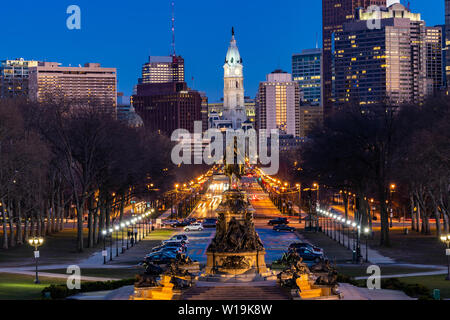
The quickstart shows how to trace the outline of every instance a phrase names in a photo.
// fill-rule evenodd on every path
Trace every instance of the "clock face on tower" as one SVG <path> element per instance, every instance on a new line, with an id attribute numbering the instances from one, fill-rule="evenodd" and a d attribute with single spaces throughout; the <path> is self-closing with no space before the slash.
<path id="1" fill-rule="evenodd" d="M 235 75 L 239 76 L 240 74 L 240 70 L 238 69 L 235 70 Z"/>

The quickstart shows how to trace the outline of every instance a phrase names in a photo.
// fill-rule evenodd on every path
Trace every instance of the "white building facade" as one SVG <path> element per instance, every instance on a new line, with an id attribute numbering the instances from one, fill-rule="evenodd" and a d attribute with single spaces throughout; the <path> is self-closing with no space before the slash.
<path id="1" fill-rule="evenodd" d="M 298 82 L 292 80 L 292 75 L 286 72 L 280 70 L 276 70 L 266 76 L 266 81 L 260 83 L 256 101 L 257 101 L 257 122 L 259 130 L 266 130 L 269 135 L 271 129 L 279 129 L 281 134 L 286 134 L 296 136 L 300 136 L 300 118 L 299 114 L 300 100 L 300 91 Z"/>

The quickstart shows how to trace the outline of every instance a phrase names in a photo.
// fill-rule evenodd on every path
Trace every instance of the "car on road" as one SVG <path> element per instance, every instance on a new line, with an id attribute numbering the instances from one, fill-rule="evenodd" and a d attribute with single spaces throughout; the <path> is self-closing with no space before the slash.
<path id="1" fill-rule="evenodd" d="M 317 253 L 307 248 L 300 248 L 295 250 L 297 251 L 297 252 L 302 259 L 306 261 L 313 261 L 317 263 L 318 262 L 323 259 L 324 259 L 324 257 L 323 253 Z"/>
<path id="2" fill-rule="evenodd" d="M 190 225 L 185 227 L 184 230 L 185 232 L 196 231 L 202 231 L 204 228 L 202 224 L 200 223 L 194 223 Z"/>
<path id="3" fill-rule="evenodd" d="M 145 258 L 145 263 L 151 263 L 159 265 L 160 264 L 169 264 L 175 261 L 177 256 L 177 254 L 173 252 L 168 252 L 158 251 L 160 252 L 155 252 L 147 255 Z"/>
<path id="4" fill-rule="evenodd" d="M 157 252 L 163 250 L 169 251 L 171 250 L 176 252 L 180 251 L 185 252 L 186 250 L 186 246 L 184 243 L 178 242 L 168 242 L 170 243 L 163 244 L 156 247 L 152 249 L 152 252 Z"/>
<path id="5" fill-rule="evenodd" d="M 176 235 L 167 240 L 163 240 L 162 243 L 162 244 L 171 243 L 178 243 L 189 244 L 189 241 L 187 236 L 186 235 L 178 234 L 180 235 Z"/>
<path id="6" fill-rule="evenodd" d="M 291 243 L 289 246 L 290 249 L 294 249 L 307 248 L 313 251 L 313 252 L 323 254 L 324 252 L 322 248 L 317 247 L 305 242 L 294 242 L 296 243 Z"/>
<path id="7" fill-rule="evenodd" d="M 273 219 L 268 222 L 269 225 L 280 225 L 285 224 L 285 225 L 289 224 L 289 223 L 288 219 L 283 217 L 278 217 L 280 218 Z"/>
<path id="8" fill-rule="evenodd" d="M 283 224 L 278 224 L 273 227 L 273 230 L 278 232 L 285 231 L 290 232 L 292 233 L 296 231 L 296 228 L 288 226 L 289 225 Z"/>
<path id="9" fill-rule="evenodd" d="M 215 228 L 217 223 L 217 219 L 213 218 L 208 218 L 203 221 L 203 227 L 206 228 Z"/>

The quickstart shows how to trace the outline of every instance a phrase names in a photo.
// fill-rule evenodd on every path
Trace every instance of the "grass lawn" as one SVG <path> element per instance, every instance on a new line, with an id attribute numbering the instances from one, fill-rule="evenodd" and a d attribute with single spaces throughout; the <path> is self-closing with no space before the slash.
<path id="1" fill-rule="evenodd" d="M 98 277 L 112 278 L 119 279 L 128 279 L 133 278 L 142 271 L 142 269 L 136 268 L 113 268 L 109 269 L 103 268 L 91 268 L 87 269 L 82 267 L 81 272 L 81 276 Z M 54 269 L 52 270 L 42 270 L 42 272 L 52 273 L 59 274 L 67 274 L 65 269 Z"/>
<path id="2" fill-rule="evenodd" d="M 0 276 L 0 300 L 33 300 L 41 298 L 41 292 L 43 289 L 51 284 L 63 284 L 67 281 L 63 279 L 43 278 L 40 277 L 41 284 L 33 284 L 34 276 L 9 274 L 1 273 Z"/>
<path id="3" fill-rule="evenodd" d="M 412 277 L 401 278 L 400 281 L 411 284 L 421 284 L 425 286 L 431 290 L 438 289 L 441 291 L 441 299 L 450 299 L 450 281 L 445 280 L 446 275 L 436 275 L 432 276 Z"/>
<path id="4" fill-rule="evenodd" d="M 159 241 L 165 240 L 171 237 L 176 231 L 177 230 L 171 229 L 159 229 L 154 231 L 150 234 L 150 235 L 146 237 L 146 239 L 151 240 L 161 240 Z"/>
<path id="5" fill-rule="evenodd" d="M 381 254 L 394 259 L 398 262 L 447 266 L 447 260 L 444 245 L 438 240 L 435 235 L 425 235 L 411 231 L 408 235 L 404 235 L 401 228 L 391 229 L 390 235 L 391 237 L 391 247 L 388 248 L 379 246 L 379 242 L 380 232 L 376 231 L 374 240 L 370 241 L 369 244 L 371 248 L 376 250 Z"/>
<path id="6" fill-rule="evenodd" d="M 83 252 L 77 252 L 76 247 L 76 230 L 72 229 L 65 229 L 62 231 L 45 237 L 45 242 L 39 249 L 41 258 L 40 259 L 40 264 L 61 264 L 73 262 L 79 259 L 86 258 L 101 247 L 102 243 L 99 243 L 98 248 L 85 248 Z M 11 248 L 7 250 L 0 249 L 1 263 L 13 266 L 19 264 L 22 266 L 33 265 L 34 261 L 33 248 L 26 244 Z M 87 241 L 87 230 L 84 231 L 85 241 Z"/>
<path id="7" fill-rule="evenodd" d="M 102 249 L 103 243 L 101 240 L 96 248 L 85 248 L 82 253 L 76 251 L 76 230 L 72 229 L 65 229 L 58 233 L 45 237 L 45 243 L 39 248 L 40 254 L 40 264 L 70 264 L 83 259 L 87 258 L 95 252 Z M 28 244 L 24 244 L 24 245 L 8 249 L 9 250 L 0 249 L 1 266 L 31 266 L 35 264 L 33 250 Z M 146 240 L 154 241 L 156 245 L 160 241 L 169 238 L 176 230 L 164 229 L 162 230 L 156 230 L 146 237 Z M 85 241 L 87 241 L 87 230 L 84 231 Z"/>

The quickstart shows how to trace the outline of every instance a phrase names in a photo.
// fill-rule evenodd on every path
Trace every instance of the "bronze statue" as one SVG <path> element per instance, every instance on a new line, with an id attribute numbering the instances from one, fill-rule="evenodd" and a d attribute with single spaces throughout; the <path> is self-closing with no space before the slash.
<path id="1" fill-rule="evenodd" d="M 159 286 L 157 280 L 158 277 L 163 273 L 163 269 L 162 268 L 151 263 L 148 263 L 144 262 L 144 266 L 145 270 L 144 273 L 136 276 L 136 281 L 135 286 L 139 288 Z"/>
<path id="2" fill-rule="evenodd" d="M 223 252 L 236 253 L 252 251 L 260 251 L 264 250 L 262 242 L 255 230 L 251 212 L 246 212 L 244 224 L 240 222 L 233 216 L 227 224 L 224 212 L 219 214 L 218 221 L 216 227 L 216 234 L 208 248 L 208 252 Z M 243 194 L 235 192 L 231 193 L 228 193 L 227 197 L 223 204 L 223 206 L 227 207 L 232 213 L 237 214 L 246 210 L 247 206 Z"/>
<path id="3" fill-rule="evenodd" d="M 296 281 L 301 275 L 306 274 L 310 274 L 310 270 L 304 262 L 303 264 L 303 259 L 299 256 L 296 250 L 290 250 L 286 253 L 285 253 L 281 259 L 281 261 L 287 264 L 284 270 L 277 276 L 281 286 L 295 289 L 298 287 Z"/>

